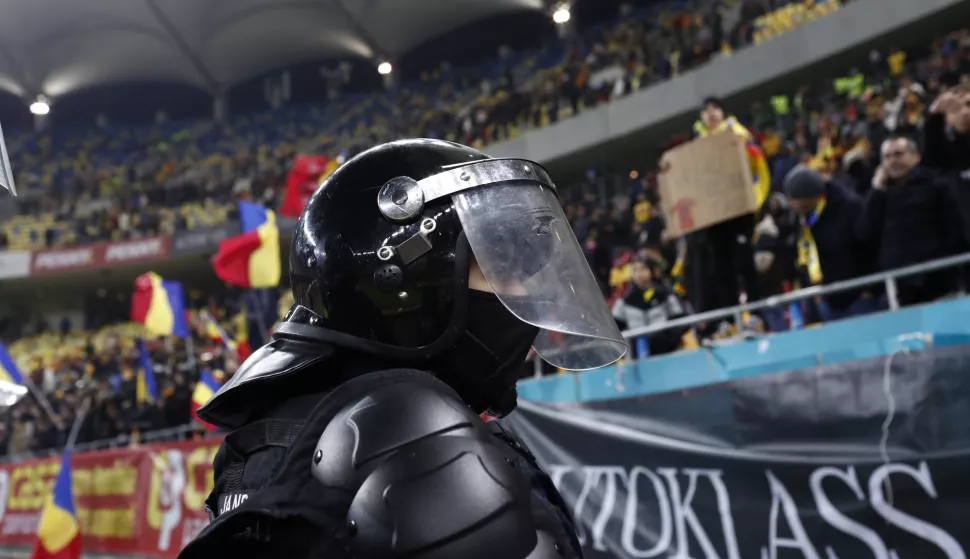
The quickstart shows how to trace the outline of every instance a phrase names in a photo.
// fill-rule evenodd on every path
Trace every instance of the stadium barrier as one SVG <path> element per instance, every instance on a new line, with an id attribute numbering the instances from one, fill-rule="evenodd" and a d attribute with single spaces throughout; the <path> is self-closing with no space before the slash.
<path id="1" fill-rule="evenodd" d="M 213 487 L 212 462 L 221 440 L 220 436 L 200 440 L 163 443 L 120 449 L 81 452 L 74 455 L 72 461 L 72 481 L 85 552 L 156 558 L 173 558 L 209 521 L 204 501 Z M 33 546 L 43 504 L 49 497 L 60 463 L 58 456 L 0 465 L 0 547 L 8 550 Z"/>
<path id="2" fill-rule="evenodd" d="M 696 326 L 702 323 L 715 322 L 727 319 L 733 320 L 738 335 L 727 341 L 737 343 L 747 336 L 743 327 L 743 318 L 745 314 L 767 309 L 776 309 L 792 303 L 842 292 L 883 284 L 890 312 L 900 310 L 897 294 L 897 284 L 900 279 L 940 270 L 960 267 L 970 264 L 970 252 L 849 280 L 804 288 L 750 303 L 694 314 L 657 324 L 651 324 L 622 332 L 623 338 L 630 340 L 666 330 Z M 535 378 L 542 377 L 542 362 L 533 356 Z M 770 333 L 776 335 L 781 333 Z"/>

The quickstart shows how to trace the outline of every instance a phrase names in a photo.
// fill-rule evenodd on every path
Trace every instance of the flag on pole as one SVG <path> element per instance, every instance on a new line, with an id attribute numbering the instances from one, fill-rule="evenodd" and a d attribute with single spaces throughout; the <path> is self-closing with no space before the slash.
<path id="1" fill-rule="evenodd" d="M 274 212 L 254 203 L 244 201 L 239 203 L 239 210 L 242 234 L 221 241 L 217 252 L 211 259 L 214 271 L 219 278 L 232 285 L 245 288 L 266 288 L 278 286 L 282 274 L 279 233 Z"/>
<path id="2" fill-rule="evenodd" d="M 192 416 L 204 426 L 209 431 L 215 431 L 217 428 L 199 418 L 197 413 L 200 408 L 205 405 L 218 390 L 220 385 L 208 368 L 202 372 L 202 373 L 193 393 L 192 400 L 190 406 Z"/>
<path id="3" fill-rule="evenodd" d="M 0 341 L 0 380 L 6 381 L 18 385 L 24 385 L 24 380 L 16 364 L 4 344 Z"/>
<path id="4" fill-rule="evenodd" d="M 61 465 L 51 493 L 42 510 L 40 522 L 37 531 L 37 540 L 30 559 L 79 559 L 81 555 L 81 542 L 80 524 L 77 516 L 72 485 L 71 452 L 69 448 L 64 453 Z"/>
<path id="5" fill-rule="evenodd" d="M 234 339 L 228 335 L 228 334 L 212 316 L 212 315 L 204 311 L 202 316 L 206 329 L 206 335 L 212 340 L 220 343 L 225 348 L 238 355 L 238 345 Z"/>
<path id="6" fill-rule="evenodd" d="M 138 277 L 135 282 L 135 289 L 132 297 L 131 316 L 133 321 L 143 324 L 148 332 L 153 335 L 186 338 L 190 335 L 189 326 L 185 314 L 185 301 L 181 282 L 163 280 L 160 276 L 152 271 Z"/>
<path id="7" fill-rule="evenodd" d="M 139 403 L 151 403 L 157 401 L 159 397 L 155 376 L 154 375 L 152 362 L 144 340 L 140 338 L 137 341 L 139 353 L 139 361 L 140 369 L 136 381 L 136 401 Z"/>

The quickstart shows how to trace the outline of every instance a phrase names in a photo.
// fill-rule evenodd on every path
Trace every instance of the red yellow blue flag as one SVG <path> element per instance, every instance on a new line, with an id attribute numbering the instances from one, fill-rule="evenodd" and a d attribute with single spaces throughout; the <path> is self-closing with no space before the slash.
<path id="1" fill-rule="evenodd" d="M 167 281 L 154 272 L 149 272 L 138 277 L 135 282 L 135 290 L 132 297 L 131 317 L 133 321 L 143 324 L 148 332 L 153 335 L 186 338 L 190 334 L 188 322 L 185 315 L 185 301 L 181 283 L 174 281 Z"/>
<path id="2" fill-rule="evenodd" d="M 42 511 L 40 523 L 37 530 L 38 538 L 30 559 L 80 559 L 82 543 L 79 521 L 77 517 L 72 484 L 71 454 L 69 450 L 63 454 L 61 466 L 54 484 L 52 493 L 48 498 Z"/>
<path id="3" fill-rule="evenodd" d="M 211 260 L 216 275 L 225 282 L 242 288 L 268 288 L 278 286 L 282 275 L 279 233 L 274 212 L 254 203 L 244 201 L 239 203 L 239 210 L 242 233 L 220 242 L 218 251 Z"/>

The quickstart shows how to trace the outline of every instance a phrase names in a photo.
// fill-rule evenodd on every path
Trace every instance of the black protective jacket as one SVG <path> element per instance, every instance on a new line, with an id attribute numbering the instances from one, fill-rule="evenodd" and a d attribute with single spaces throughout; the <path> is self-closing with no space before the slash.
<path id="1" fill-rule="evenodd" d="M 214 460 L 215 487 L 206 502 L 211 522 L 180 554 L 180 559 L 314 557 L 517 558 L 582 557 L 571 515 L 548 476 L 540 470 L 528 449 L 497 422 L 485 424 L 449 387 L 431 375 L 325 345 L 313 340 L 310 326 L 299 336 L 277 333 L 271 343 L 255 352 L 200 413 L 203 419 L 232 430 Z M 286 322 L 308 326 L 311 312 L 299 306 Z"/>

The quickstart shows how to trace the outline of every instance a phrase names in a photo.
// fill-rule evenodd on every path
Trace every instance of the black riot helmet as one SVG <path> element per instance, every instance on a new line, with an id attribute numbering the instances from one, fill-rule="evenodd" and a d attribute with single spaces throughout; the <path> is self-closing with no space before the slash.
<path id="1" fill-rule="evenodd" d="M 516 344 L 533 345 L 539 355 L 559 368 L 581 370 L 606 365 L 622 357 L 626 348 L 560 206 L 553 183 L 541 165 L 523 160 L 491 158 L 476 150 L 446 141 L 418 139 L 393 142 L 367 150 L 336 169 L 312 196 L 297 223 L 290 251 L 290 275 L 297 309 L 276 330 L 283 335 L 311 336 L 334 345 L 388 358 L 431 363 L 473 339 L 512 333 L 514 324 L 526 325 Z M 469 268 L 475 263 L 487 280 L 492 294 L 468 290 Z M 497 305 L 479 303 L 482 297 L 491 297 Z M 300 313 L 310 318 L 296 321 L 291 318 Z M 465 352 L 468 359 L 474 359 L 474 352 Z"/>

